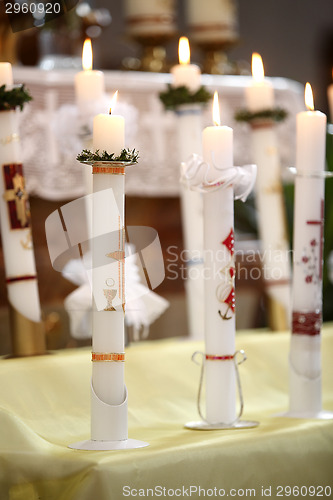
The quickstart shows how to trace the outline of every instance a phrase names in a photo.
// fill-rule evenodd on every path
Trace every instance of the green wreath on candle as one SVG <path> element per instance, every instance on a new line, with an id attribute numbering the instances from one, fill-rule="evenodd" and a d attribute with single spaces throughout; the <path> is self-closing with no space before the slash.
<path id="1" fill-rule="evenodd" d="M 18 106 L 22 112 L 24 104 L 32 100 L 32 96 L 29 93 L 25 88 L 24 85 L 15 86 L 9 90 L 6 90 L 6 85 L 2 85 L 0 88 L 0 111 L 4 111 L 13 110 Z"/>
<path id="2" fill-rule="evenodd" d="M 160 99 L 166 109 L 173 110 L 179 106 L 186 104 L 205 104 L 212 98 L 212 94 L 208 92 L 204 86 L 202 86 L 194 93 L 189 90 L 187 86 L 173 87 L 168 83 L 168 90 L 159 94 Z"/>
<path id="3" fill-rule="evenodd" d="M 235 113 L 235 120 L 239 122 L 245 122 L 249 123 L 257 121 L 265 121 L 282 122 L 287 117 L 288 113 L 283 108 L 275 107 L 277 108 L 265 109 L 254 112 L 252 112 L 246 109 L 242 109 Z"/>
<path id="4" fill-rule="evenodd" d="M 121 154 L 115 157 L 115 153 L 109 153 L 104 150 L 101 154 L 98 149 L 94 152 L 87 149 L 84 149 L 81 153 L 77 155 L 76 159 L 80 162 L 123 162 L 138 163 L 139 153 L 137 150 L 133 149 L 134 150 L 126 149 L 122 149 Z"/>

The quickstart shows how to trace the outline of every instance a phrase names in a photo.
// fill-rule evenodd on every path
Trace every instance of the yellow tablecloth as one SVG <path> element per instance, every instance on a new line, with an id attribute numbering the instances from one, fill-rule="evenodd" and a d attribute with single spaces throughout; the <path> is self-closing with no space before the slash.
<path id="1" fill-rule="evenodd" d="M 199 419 L 196 409 L 199 369 L 190 359 L 193 351 L 203 349 L 203 343 L 180 340 L 155 341 L 130 346 L 127 350 L 126 379 L 129 395 L 129 437 L 150 442 L 150 447 L 135 450 L 104 452 L 68 450 L 67 444 L 90 438 L 90 351 L 86 349 L 64 351 L 45 356 L 25 359 L 4 359 L 0 361 L 0 498 L 14 500 L 117 500 L 128 496 L 200 498 L 205 495 L 218 498 L 224 496 L 265 498 L 262 489 L 273 498 L 288 497 L 289 487 L 299 489 L 299 498 L 326 497 L 333 485 L 333 421 L 305 420 L 277 417 L 273 414 L 287 410 L 289 333 L 246 332 L 237 334 L 237 348 L 246 349 L 248 361 L 240 367 L 245 401 L 244 419 L 260 420 L 260 426 L 256 429 L 224 431 L 193 431 L 184 429 L 184 423 Z M 333 411 L 333 325 L 324 327 L 322 343 L 324 409 Z"/>

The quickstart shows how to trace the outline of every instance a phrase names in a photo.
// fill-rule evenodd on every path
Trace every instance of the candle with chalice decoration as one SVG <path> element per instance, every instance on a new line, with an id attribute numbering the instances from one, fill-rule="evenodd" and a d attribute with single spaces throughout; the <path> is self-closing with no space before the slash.
<path id="1" fill-rule="evenodd" d="M 124 149 L 124 139 L 125 127 L 124 118 L 112 113 L 118 92 L 114 95 L 109 113 L 95 115 L 93 126 L 93 152 L 85 150 L 76 158 L 92 168 L 93 181 L 92 208 L 92 233 L 91 237 L 92 267 L 89 278 L 92 286 L 93 298 L 92 347 L 91 419 L 91 440 L 71 444 L 70 448 L 97 450 L 135 448 L 147 446 L 147 443 L 128 438 L 127 415 L 127 391 L 124 380 L 125 343 L 124 326 L 125 304 L 125 232 L 124 209 L 125 185 L 125 168 L 137 162 L 137 155 L 133 160 L 133 152 Z M 89 256 L 83 255 L 83 260 L 89 269 Z"/>
<path id="2" fill-rule="evenodd" d="M 331 172 L 325 172 L 326 115 L 319 111 L 315 111 L 311 85 L 307 83 L 305 89 L 305 100 L 308 110 L 297 114 L 296 121 L 296 168 L 294 216 L 294 228 L 293 249 L 294 255 L 292 315 L 292 331 L 290 349 L 290 374 L 289 411 L 286 416 L 301 418 L 333 418 L 333 412 L 322 411 L 321 367 L 322 288 L 324 225 L 324 199 L 325 177 L 331 176 Z"/>
<path id="3" fill-rule="evenodd" d="M 0 208 L 1 234 L 10 314 L 13 356 L 27 356 L 45 353 L 46 346 L 45 342 L 44 327 L 42 321 L 31 229 L 31 220 L 29 204 L 29 198 L 26 187 L 23 168 L 18 121 L 18 107 L 31 99 L 25 90 L 23 86 L 13 86 L 12 66 L 8 63 L 0 63 L 0 85 L 2 89 L 0 100 L 0 162 L 1 166 L 0 185 Z"/>
<path id="4" fill-rule="evenodd" d="M 235 341 L 235 267 L 234 244 L 234 198 L 239 198 L 244 201 L 251 190 L 255 181 L 256 167 L 252 165 L 241 167 L 233 167 L 233 131 L 229 126 L 220 126 L 220 119 L 218 97 L 216 92 L 214 96 L 213 113 L 214 126 L 205 128 L 202 135 L 203 160 L 196 155 L 183 165 L 183 181 L 188 183 L 189 187 L 203 193 L 204 244 L 205 338 L 205 349 L 198 398 L 198 408 L 202 421 L 186 423 L 186 428 L 207 429 L 218 429 L 256 426 L 258 422 L 249 422 L 239 420 L 243 410 L 243 400 L 238 371 L 238 364 L 246 359 L 242 351 L 236 352 Z M 202 414 L 200 400 L 204 370 L 206 374 L 206 417 Z M 237 389 L 240 397 L 240 409 L 237 413 L 236 397 Z"/>

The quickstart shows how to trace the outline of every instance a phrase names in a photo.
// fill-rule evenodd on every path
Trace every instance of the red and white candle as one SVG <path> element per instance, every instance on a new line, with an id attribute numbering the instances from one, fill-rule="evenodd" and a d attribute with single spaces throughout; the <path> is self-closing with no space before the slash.
<path id="1" fill-rule="evenodd" d="M 226 189 L 207 192 L 203 195 L 204 205 L 204 270 L 205 310 L 206 394 L 206 419 L 210 424 L 217 423 L 232 423 L 236 418 L 236 390 L 235 367 L 232 359 L 223 361 L 210 359 L 208 357 L 232 356 L 235 352 L 235 304 L 234 281 L 235 275 L 234 252 L 234 194 L 233 187 L 229 185 Z M 205 128 L 202 135 L 203 159 L 209 166 L 208 181 L 218 180 L 224 170 L 233 168 L 233 132 L 232 128 L 220 125 L 219 102 L 215 92 L 213 110 L 213 118 L 215 125 Z"/>
<path id="2" fill-rule="evenodd" d="M 296 164 L 297 174 L 295 184 L 293 258 L 294 262 L 292 304 L 293 310 L 290 355 L 290 411 L 294 413 L 315 413 L 321 411 L 321 365 L 320 346 L 322 315 L 322 281 L 323 249 L 324 207 L 324 184 L 326 125 L 326 116 L 322 113 L 314 110 L 311 86 L 307 84 L 305 90 L 305 99 L 308 110 L 297 114 L 296 121 L 296 139 L 297 143 L 296 156 Z"/>

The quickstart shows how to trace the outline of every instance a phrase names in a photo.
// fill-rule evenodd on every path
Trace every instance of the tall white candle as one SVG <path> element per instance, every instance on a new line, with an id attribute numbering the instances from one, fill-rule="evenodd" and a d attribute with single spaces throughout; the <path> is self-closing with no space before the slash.
<path id="1" fill-rule="evenodd" d="M 322 264 L 324 209 L 324 180 L 323 173 L 325 165 L 326 118 L 325 114 L 314 110 L 311 86 L 306 84 L 306 103 L 309 110 L 298 113 L 296 120 L 297 134 L 296 164 L 297 174 L 295 185 L 294 225 L 294 238 L 293 242 L 294 258 L 293 287 L 293 320 L 290 353 L 290 412 L 319 412 L 321 408 L 321 378 L 320 339 L 322 303 Z"/>
<path id="2" fill-rule="evenodd" d="M 119 175 L 107 173 L 93 173 L 93 192 L 96 193 L 107 189 L 111 190 L 114 197 L 105 203 L 93 202 L 93 234 L 103 234 L 107 235 L 102 241 L 95 237 L 92 242 L 93 276 L 93 295 L 97 298 L 99 294 L 104 293 L 106 301 L 104 310 L 93 310 L 93 352 L 106 353 L 124 353 L 124 260 L 120 258 L 124 251 L 124 175 Z M 118 405 L 123 402 L 125 393 L 124 380 L 124 363 L 98 361 L 93 363 L 92 380 L 94 389 L 97 395 L 104 403 Z M 97 115 L 94 120 L 93 137 L 94 147 L 117 155 L 124 146 L 124 120 L 111 115 Z M 115 273 L 114 264 L 107 275 L 103 275 L 101 280 L 99 271 L 101 255 L 108 255 L 112 258 L 111 263 L 118 261 L 118 266 Z M 118 241 L 119 248 L 115 249 L 115 241 Z M 114 200 L 119 211 L 115 212 L 115 205 Z M 110 251 L 115 253 L 111 256 Z M 114 232 L 116 226 L 118 231 Z M 97 228 L 101 227 L 101 231 Z"/>
<path id="3" fill-rule="evenodd" d="M 155 36 L 169 36 L 175 32 L 176 28 L 176 11 L 175 0 L 126 0 L 125 5 L 125 12 L 127 24 L 127 30 L 129 35 L 134 37 Z"/>
<path id="4" fill-rule="evenodd" d="M 235 340 L 234 287 L 233 280 L 234 276 L 233 239 L 234 215 L 233 208 L 234 200 L 233 188 L 231 186 L 222 191 L 218 190 L 204 194 L 204 257 L 205 279 L 205 341 L 206 355 L 217 356 L 233 355 L 235 351 Z M 233 361 L 206 360 L 206 418 L 209 423 L 232 423 L 236 417 L 236 392 L 235 369 Z M 208 180 L 212 181 L 221 176 L 221 170 L 233 168 L 233 130 L 226 126 L 220 126 L 217 94 L 215 94 L 214 120 L 215 126 L 205 128 L 202 135 L 203 151 L 203 159 L 210 167 Z"/>
<path id="5" fill-rule="evenodd" d="M 93 65 L 93 56 L 91 43 L 90 39 L 86 39 L 83 46 L 82 57 L 82 61 L 83 71 L 78 72 L 75 76 L 75 90 L 77 103 L 82 112 L 86 106 L 90 104 L 99 100 L 103 97 L 105 90 L 104 76 L 103 72 L 92 69 Z"/>
<path id="6" fill-rule="evenodd" d="M 9 303 L 15 312 L 36 325 L 41 322 L 41 313 L 35 262 L 31 232 L 29 198 L 26 190 L 20 144 L 17 109 L 7 111 L 0 111 L 0 157 L 1 161 L 0 190 L 0 211 L 1 233 Z M 35 354 L 45 351 L 45 341 L 41 332 L 37 345 L 19 346 L 13 346 L 14 354 Z M 11 66 L 7 63 L 0 63 L 0 87 L 4 84 L 9 87 L 13 84 Z M 13 332 L 14 343 L 17 335 L 21 336 L 22 332 Z M 23 348 L 26 352 L 21 352 Z"/>
<path id="7" fill-rule="evenodd" d="M 185 86 L 193 93 L 197 91 L 200 87 L 201 83 L 201 77 L 200 68 L 196 65 L 190 63 L 190 51 L 189 42 L 186 37 L 181 37 L 179 40 L 179 64 L 172 67 L 171 69 L 171 73 L 173 77 L 172 86 L 175 87 Z"/>
<path id="8" fill-rule="evenodd" d="M 289 243 L 287 238 L 286 223 L 281 177 L 279 151 L 276 133 L 273 122 L 253 122 L 251 132 L 253 161 L 257 166 L 256 191 L 256 204 L 258 211 L 258 219 L 259 233 L 262 244 L 264 277 L 267 295 L 273 303 L 278 304 L 281 311 L 278 318 L 269 318 L 270 327 L 274 329 L 285 329 L 289 326 L 290 310 L 290 278 Z M 253 82 L 245 90 L 247 108 L 253 112 L 274 107 L 274 94 L 272 85 L 264 78 L 264 68 L 260 54 L 253 54 L 252 61 Z"/>
<path id="9" fill-rule="evenodd" d="M 252 56 L 252 68 L 253 80 L 249 86 L 245 88 L 245 93 L 247 105 L 249 111 L 253 112 L 265 109 L 271 109 L 274 105 L 274 93 L 272 84 L 264 78 L 264 69 L 261 56 L 255 52 Z"/>

